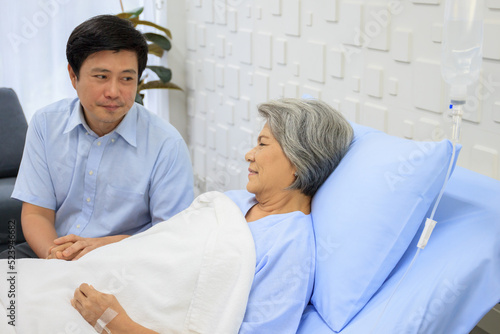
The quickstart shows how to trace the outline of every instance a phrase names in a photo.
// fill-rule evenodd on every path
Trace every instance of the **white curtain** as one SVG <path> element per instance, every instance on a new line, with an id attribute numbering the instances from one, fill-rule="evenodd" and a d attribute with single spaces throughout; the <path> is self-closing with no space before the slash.
<path id="1" fill-rule="evenodd" d="M 74 28 L 88 18 L 101 14 L 116 14 L 121 12 L 120 0 L 24 0 L 20 1 L 0 0 L 2 11 L 2 18 L 0 22 L 0 87 L 9 87 L 14 89 L 18 95 L 26 116 L 29 121 L 36 110 L 60 99 L 70 97 L 75 97 L 76 93 L 71 85 L 68 75 L 65 51 L 67 39 Z M 154 21 L 157 16 L 157 10 L 156 1 L 146 0 L 123 0 L 124 10 L 129 11 L 142 6 L 146 6 L 145 12 L 141 18 Z M 157 106 L 158 102 L 153 93 L 147 105 Z"/>

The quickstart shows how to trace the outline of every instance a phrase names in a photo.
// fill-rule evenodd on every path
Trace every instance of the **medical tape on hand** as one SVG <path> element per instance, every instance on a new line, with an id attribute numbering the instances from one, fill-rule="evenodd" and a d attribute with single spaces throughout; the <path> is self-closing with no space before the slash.
<path id="1" fill-rule="evenodd" d="M 107 334 L 111 333 L 109 329 L 105 326 L 114 319 L 118 314 L 117 312 L 110 308 L 107 308 L 105 311 L 97 321 L 94 327 L 94 328 L 98 333 L 102 333 L 104 330 Z"/>

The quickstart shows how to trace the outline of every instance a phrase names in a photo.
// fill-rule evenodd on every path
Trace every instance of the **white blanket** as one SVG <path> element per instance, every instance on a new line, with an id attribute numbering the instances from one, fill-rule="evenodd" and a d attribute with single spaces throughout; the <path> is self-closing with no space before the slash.
<path id="1" fill-rule="evenodd" d="M 210 192 L 199 196 L 189 208 L 167 221 L 156 225 L 148 230 L 117 243 L 96 249 L 77 261 L 26 259 L 16 261 L 16 299 L 8 298 L 9 282 L 7 260 L 0 261 L 0 297 L 4 312 L 12 300 L 15 300 L 15 331 L 21 334 L 37 334 L 96 333 L 93 329 L 69 303 L 75 289 L 83 282 L 91 284 L 99 291 L 114 294 L 132 319 L 146 327 L 161 333 L 237 333 L 243 318 L 255 268 L 255 249 L 251 234 L 239 208 L 225 194 Z M 14 333 L 13 328 L 6 323 L 12 320 L 0 310 L 0 333 Z"/>

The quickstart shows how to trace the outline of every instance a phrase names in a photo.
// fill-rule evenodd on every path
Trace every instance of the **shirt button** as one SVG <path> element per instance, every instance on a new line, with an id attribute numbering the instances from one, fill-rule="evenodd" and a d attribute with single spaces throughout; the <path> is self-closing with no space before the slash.
<path id="1" fill-rule="evenodd" d="M 92 200 L 89 198 L 87 198 L 86 201 L 89 202 Z"/>
<path id="2" fill-rule="evenodd" d="M 100 140 L 98 143 L 97 141 L 97 145 L 100 146 L 101 144 Z"/>
<path id="3" fill-rule="evenodd" d="M 114 144 L 115 140 L 114 138 L 110 140 L 112 141 L 110 142 L 113 142 Z"/>
<path id="4" fill-rule="evenodd" d="M 89 170 L 89 175 L 93 175 L 94 172 L 91 170 L 90 172 Z"/>
<path id="5" fill-rule="evenodd" d="M 88 131 L 87 133 L 86 131 L 85 135 L 89 135 Z"/>
<path id="6" fill-rule="evenodd" d="M 76 228 L 80 228 L 80 224 L 79 223 L 76 227 Z"/>

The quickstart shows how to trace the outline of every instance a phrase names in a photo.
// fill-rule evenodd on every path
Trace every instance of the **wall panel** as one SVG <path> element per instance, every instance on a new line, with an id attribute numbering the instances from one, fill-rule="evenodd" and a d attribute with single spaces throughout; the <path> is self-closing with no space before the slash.
<path id="1" fill-rule="evenodd" d="M 393 135 L 416 140 L 436 139 L 436 132 L 448 137 L 452 129 L 446 113 L 448 103 L 448 86 L 442 81 L 440 72 L 444 1 L 440 0 L 222 0 L 186 0 L 187 54 L 186 58 L 187 90 L 190 118 L 190 146 L 194 156 L 199 191 L 214 189 L 223 190 L 246 185 L 248 164 L 244 160 L 244 154 L 254 143 L 262 125 L 255 112 L 257 105 L 269 99 L 284 97 L 298 97 L 307 94 L 324 100 L 339 110 L 350 120 L 377 128 Z M 500 180 L 500 123 L 500 18 L 498 1 L 487 0 L 485 9 L 484 50 L 483 69 L 480 82 L 470 87 L 468 103 L 464 115 L 462 138 L 463 147 L 458 164 Z"/>

